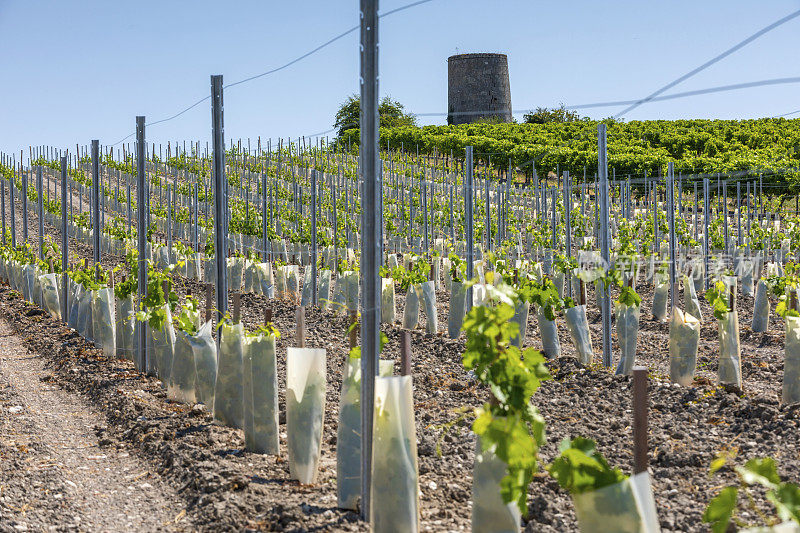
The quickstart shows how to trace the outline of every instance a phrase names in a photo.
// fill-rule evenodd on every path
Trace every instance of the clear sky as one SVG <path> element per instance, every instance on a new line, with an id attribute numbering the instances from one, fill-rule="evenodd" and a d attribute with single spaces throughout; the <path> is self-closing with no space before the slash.
<path id="1" fill-rule="evenodd" d="M 210 74 L 223 74 L 227 84 L 284 64 L 358 23 L 358 0 L 255 1 L 136 1 L 85 0 L 78 2 L 31 0 L 0 0 L 0 150 L 9 154 L 41 143 L 69 149 L 98 137 L 103 145 L 114 143 L 135 130 L 135 115 L 143 114 L 152 122 L 172 115 L 210 93 Z M 641 98 L 772 22 L 799 8 L 799 0 L 681 0 L 569 1 L 435 0 L 381 20 L 380 92 L 402 102 L 412 113 L 447 111 L 447 57 L 458 52 L 507 52 L 514 109 Z M 358 91 L 358 32 L 353 33 L 283 71 L 224 91 L 226 139 L 309 135 L 330 129 L 336 109 L 346 96 Z M 799 76 L 800 21 L 798 17 L 670 91 L 675 92 L 773 78 Z M 628 114 L 627 119 L 746 118 L 778 115 L 800 109 L 800 84 L 758 88 L 647 104 Z M 205 143 L 210 137 L 210 104 L 208 100 L 176 119 L 147 129 L 147 142 L 192 139 Z M 382 13 L 406 4 L 411 0 L 381 0 Z M 594 117 L 610 116 L 622 108 L 606 108 L 584 113 Z M 421 123 L 446 123 L 445 117 L 425 118 Z"/>

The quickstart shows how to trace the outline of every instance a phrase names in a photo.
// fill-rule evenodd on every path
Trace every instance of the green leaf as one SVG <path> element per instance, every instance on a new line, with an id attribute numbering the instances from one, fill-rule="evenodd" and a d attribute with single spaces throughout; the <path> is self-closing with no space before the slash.
<path id="1" fill-rule="evenodd" d="M 713 475 L 715 473 L 720 469 L 727 464 L 728 459 L 728 455 L 725 453 L 720 453 L 712 462 L 709 469 L 709 475 Z"/>
<path id="2" fill-rule="evenodd" d="M 776 491 L 767 491 L 767 498 L 775 506 L 779 516 L 784 521 L 793 520 L 800 523 L 800 487 L 792 483 L 785 482 L 780 484 Z"/>
<path id="3" fill-rule="evenodd" d="M 777 467 L 774 460 L 770 457 L 758 458 L 751 459 L 746 463 L 744 467 L 737 467 L 736 470 L 742 478 L 747 485 L 759 484 L 769 488 L 775 488 L 781 481 L 777 473 Z"/>
<path id="4" fill-rule="evenodd" d="M 717 496 L 710 501 L 702 517 L 703 522 L 712 524 L 712 531 L 715 533 L 725 533 L 736 508 L 738 496 L 738 489 L 735 487 L 724 487 Z"/>
<path id="5" fill-rule="evenodd" d="M 558 482 L 560 486 L 574 495 L 594 491 L 620 482 L 628 478 L 619 469 L 610 467 L 605 459 L 596 449 L 596 443 L 592 440 L 581 437 L 577 437 L 571 440 L 566 439 L 561 442 L 559 449 L 561 453 L 547 468 L 550 473 Z"/>

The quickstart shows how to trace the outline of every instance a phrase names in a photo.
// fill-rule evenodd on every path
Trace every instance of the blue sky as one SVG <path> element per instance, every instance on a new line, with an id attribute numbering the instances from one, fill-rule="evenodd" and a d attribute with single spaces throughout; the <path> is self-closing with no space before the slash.
<path id="1" fill-rule="evenodd" d="M 258 1 L 82 1 L 0 0 L 0 125 L 0 150 L 10 154 L 37 143 L 69 148 L 96 138 L 109 145 L 134 131 L 135 115 L 144 114 L 150 122 L 168 117 L 210 93 L 209 74 L 223 74 L 227 84 L 284 64 L 358 23 L 358 0 L 276 2 Z M 799 0 L 739 1 L 565 1 L 436 0 L 383 19 L 380 29 L 380 91 L 404 103 L 412 113 L 447 111 L 447 56 L 457 53 L 488 51 L 508 53 L 513 105 L 515 109 L 640 98 L 695 67 L 763 27 L 800 7 Z M 358 31 L 287 69 L 225 91 L 225 139 L 310 135 L 331 128 L 335 111 L 344 98 L 358 90 Z M 800 76 L 797 61 L 800 21 L 798 17 L 670 91 L 675 92 L 771 78 Z M 647 104 L 628 114 L 627 119 L 742 118 L 772 116 L 800 109 L 800 84 L 760 88 Z M 147 128 L 147 140 L 156 144 L 178 139 L 207 141 L 210 136 L 210 105 L 207 101 L 173 121 Z M 607 108 L 585 113 L 596 118 L 611 115 L 622 108 Z M 411 0 L 382 0 L 383 13 Z M 445 118 L 425 118 L 422 123 L 445 123 Z"/>

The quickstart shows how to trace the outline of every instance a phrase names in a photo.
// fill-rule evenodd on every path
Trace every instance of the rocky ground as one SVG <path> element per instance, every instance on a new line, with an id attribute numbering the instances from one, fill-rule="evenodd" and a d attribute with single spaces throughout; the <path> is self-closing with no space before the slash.
<path id="1" fill-rule="evenodd" d="M 156 527 L 213 530 L 366 531 L 355 513 L 336 509 L 336 421 L 342 368 L 347 349 L 348 317 L 330 310 L 306 309 L 306 345 L 327 348 L 327 407 L 319 477 L 314 485 L 302 486 L 289 479 L 285 448 L 285 402 L 280 398 L 281 456 L 265 456 L 244 451 L 243 432 L 213 424 L 207 411 L 168 401 L 158 380 L 135 373 L 131 362 L 107 358 L 73 331 L 34 309 L 5 285 L 0 288 L 0 315 L 8 332 L 5 340 L 10 354 L 30 353 L 37 365 L 31 371 L 4 360 L 0 372 L 1 531 L 74 527 L 89 530 L 122 529 L 152 530 Z M 698 356 L 698 372 L 693 387 L 679 387 L 668 383 L 668 325 L 650 319 L 651 289 L 640 289 L 644 299 L 637 362 L 650 370 L 649 421 L 650 469 L 657 508 L 663 531 L 709 531 L 699 520 L 706 504 L 722 485 L 735 479 L 730 468 L 711 478 L 707 467 L 720 450 L 738 450 L 740 461 L 769 454 L 779 460 L 781 474 L 797 482 L 800 410 L 797 405 L 780 406 L 779 397 L 783 372 L 783 322 L 773 318 L 770 330 L 762 335 L 750 332 L 752 298 L 739 298 L 744 392 L 729 392 L 715 385 L 718 343 L 716 327 L 709 306 L 700 302 L 705 315 Z M 475 446 L 469 419 L 458 422 L 447 432 L 443 426 L 457 419 L 460 407 L 480 405 L 489 396 L 462 368 L 463 338 L 451 341 L 446 335 L 426 335 L 420 327 L 411 333 L 422 530 L 467 531 L 470 528 L 471 474 Z M 631 465 L 631 380 L 596 364 L 584 369 L 577 365 L 574 350 L 562 318 L 557 321 L 564 356 L 551 362 L 552 380 L 545 383 L 533 398 L 547 420 L 548 444 L 541 451 L 546 464 L 555 456 L 559 440 L 578 435 L 594 438 L 610 463 L 629 472 Z M 577 527 L 570 497 L 545 475 L 537 476 L 530 487 L 529 510 L 522 525 L 527 532 L 575 531 Z M 54 452 L 60 435 L 82 435 L 86 445 L 99 447 L 90 454 L 105 455 L 105 467 L 88 471 L 100 479 L 86 489 L 108 492 L 99 510 L 86 506 L 88 492 L 71 496 L 68 480 L 77 483 L 62 467 L 29 468 L 44 461 L 93 466 L 86 451 L 82 463 Z M 278 342 L 279 387 L 284 391 L 286 347 L 294 344 L 296 302 L 246 295 L 242 299 L 242 321 L 251 329 L 262 321 L 265 306 L 272 307 L 273 319 L 282 336 Z M 33 402 L 36 395 L 64 394 L 77 414 L 76 427 L 56 423 L 55 418 L 70 418 L 50 402 Z M 601 328 L 594 296 L 589 294 L 589 317 L 596 362 L 600 360 Z M 399 324 L 383 325 L 390 340 L 383 357 L 395 359 L 399 373 Z M 446 328 L 447 293 L 437 292 L 440 331 Z M 536 319 L 532 313 L 528 325 L 527 345 L 540 348 Z M 179 282 L 179 292 L 204 293 L 195 281 Z M 88 256 L 88 248 L 78 243 L 71 249 L 77 257 Z M 19 385 L 18 375 L 27 370 L 45 381 L 28 378 Z M 141 503 L 132 496 L 140 492 L 157 496 Z M 41 418 L 26 419 L 27 413 L 41 411 Z M 154 522 L 144 522 L 143 511 L 147 510 Z M 398 295 L 398 318 L 405 298 Z M 114 517 L 125 514 L 132 526 Z M 126 476 L 146 475 L 131 482 Z M 63 494 L 61 499 L 40 495 Z"/>

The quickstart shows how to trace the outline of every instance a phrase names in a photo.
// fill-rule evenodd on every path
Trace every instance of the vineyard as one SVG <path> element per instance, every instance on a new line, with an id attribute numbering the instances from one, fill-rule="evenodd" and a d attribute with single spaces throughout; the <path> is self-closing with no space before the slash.
<path id="1" fill-rule="evenodd" d="M 399 142 L 381 153 L 380 363 L 376 380 L 370 521 L 374 530 L 581 531 L 723 531 L 730 520 L 743 525 L 797 519 L 799 488 L 780 477 L 795 470 L 799 395 L 797 286 L 800 218 L 775 209 L 779 198 L 759 180 L 677 176 L 669 164 L 663 177 L 575 180 L 567 170 L 524 184 L 487 170 L 467 148 L 466 158 L 401 152 Z M 45 147 L 31 148 L 29 167 L 6 161 L 2 168 L 2 315 L 48 363 L 50 382 L 85 395 L 103 413 L 105 440 L 143 456 L 167 483 L 180 486 L 185 507 L 174 527 L 361 530 L 361 371 L 359 337 L 362 315 L 361 244 L 363 192 L 358 160 L 343 143 L 308 145 L 302 140 L 252 148 L 240 142 L 224 153 L 224 194 L 217 198 L 213 156 L 198 145 L 83 150 L 69 158 Z M 225 241 L 217 241 L 217 225 L 228 229 Z M 224 276 L 227 294 L 219 298 L 220 276 Z"/>
<path id="2" fill-rule="evenodd" d="M 360 24 L 290 63 L 228 85 L 212 74 L 210 95 L 162 121 L 136 116 L 136 132 L 112 145 L 38 146 L 0 158 L 0 531 L 420 531 L 636 533 L 697 532 L 800 533 L 800 189 L 800 119 L 638 121 L 592 120 L 538 124 L 485 123 L 381 128 L 380 107 L 403 106 L 378 96 L 378 18 L 427 3 L 422 0 L 378 14 L 377 1 L 361 0 Z M 223 91 L 287 68 L 360 28 L 360 97 L 349 97 L 336 120 L 337 138 L 224 139 Z M 208 100 L 211 108 L 211 141 L 148 142 L 149 128 L 175 119 Z M 663 95 L 671 87 L 797 15 L 796 11 L 653 94 L 622 105 L 794 80 L 780 79 Z M 390 124 L 414 124 L 414 118 L 401 112 Z"/>

